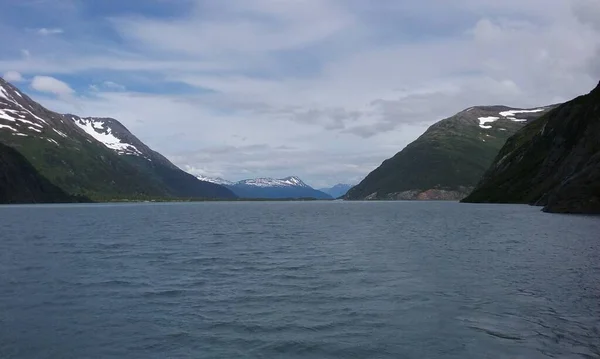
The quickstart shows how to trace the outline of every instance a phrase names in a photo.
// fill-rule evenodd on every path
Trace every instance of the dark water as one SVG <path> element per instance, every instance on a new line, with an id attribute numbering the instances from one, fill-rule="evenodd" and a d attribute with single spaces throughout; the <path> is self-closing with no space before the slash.
<path id="1" fill-rule="evenodd" d="M 326 203 L 225 203 L 0 207 L 0 358 L 541 358 L 600 358 L 600 217 L 550 215 L 528 206 L 463 205 L 455 203 L 354 203 L 330 202 Z"/>

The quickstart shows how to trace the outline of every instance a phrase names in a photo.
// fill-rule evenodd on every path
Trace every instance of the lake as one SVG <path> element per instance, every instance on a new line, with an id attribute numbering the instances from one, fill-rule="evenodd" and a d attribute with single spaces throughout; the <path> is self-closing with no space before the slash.
<path id="1" fill-rule="evenodd" d="M 129 204 L 0 206 L 0 358 L 461 358 L 600 358 L 600 217 L 545 214 L 535 207 L 515 205 L 473 205 L 444 202 L 245 202 L 239 203 Z"/>

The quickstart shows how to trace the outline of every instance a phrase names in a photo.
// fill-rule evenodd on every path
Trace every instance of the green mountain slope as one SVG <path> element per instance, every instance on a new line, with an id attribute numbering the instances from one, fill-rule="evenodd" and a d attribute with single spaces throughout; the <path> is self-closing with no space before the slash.
<path id="1" fill-rule="evenodd" d="M 17 151 L 0 143 L 0 203 L 4 204 L 11 203 L 60 203 L 88 201 L 87 198 L 70 196 L 38 173 L 36 169 Z"/>
<path id="2" fill-rule="evenodd" d="M 477 183 L 507 139 L 525 124 L 547 111 L 548 107 L 529 110 L 516 109 L 503 106 L 471 107 L 470 108 L 433 125 L 420 137 L 368 175 L 363 181 L 348 192 L 345 199 L 389 199 L 412 200 L 458 200 L 467 195 Z"/>
<path id="3" fill-rule="evenodd" d="M 561 105 L 541 118 L 529 124 L 508 140 L 483 178 L 471 195 L 465 198 L 464 202 L 509 203 L 525 203 L 545 206 L 545 211 L 572 213 L 600 213 L 600 84 L 592 92 Z"/>
<path id="4" fill-rule="evenodd" d="M 0 78 L 0 142 L 10 146 L 19 151 L 42 175 L 68 193 L 86 196 L 98 200 L 167 198 L 235 198 L 234 194 L 225 187 L 200 181 L 178 168 L 161 155 L 147 147 L 117 121 L 112 119 L 88 118 L 59 114 L 46 109 L 21 92 L 15 87 Z"/>
<path id="5" fill-rule="evenodd" d="M 142 142 L 117 120 L 110 118 L 96 118 L 92 117 L 82 118 L 75 116 L 67 115 L 78 127 L 91 136 L 97 139 L 107 147 L 118 154 L 120 159 L 124 160 L 142 174 L 148 180 L 154 182 L 165 192 L 167 197 L 186 198 L 235 198 L 234 193 L 225 187 L 217 184 L 201 181 L 194 176 L 180 169 L 159 153 L 153 150 Z"/>

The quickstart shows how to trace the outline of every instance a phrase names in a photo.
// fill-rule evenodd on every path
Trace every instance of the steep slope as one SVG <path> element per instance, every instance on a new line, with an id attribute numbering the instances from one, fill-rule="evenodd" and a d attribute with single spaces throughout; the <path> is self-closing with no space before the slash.
<path id="1" fill-rule="evenodd" d="M 194 177 L 182 171 L 158 154 L 147 147 L 115 120 L 107 119 L 82 118 L 72 115 L 62 115 L 46 109 L 21 92 L 15 87 L 0 78 L 0 142 L 15 148 L 45 177 L 68 193 L 85 195 L 99 200 L 127 198 L 131 199 L 153 197 L 215 197 L 234 198 L 232 192 L 220 186 L 199 181 Z"/>
<path id="2" fill-rule="evenodd" d="M 167 190 L 169 196 L 202 198 L 203 197 L 228 198 L 235 198 L 234 193 L 222 185 L 200 180 L 194 176 L 181 170 L 162 155 L 150 148 L 142 142 L 117 120 L 110 118 L 80 118 L 76 116 L 66 115 L 82 130 L 113 151 L 143 172 L 147 172 Z"/>
<path id="3" fill-rule="evenodd" d="M 472 107 L 433 125 L 421 136 L 393 157 L 385 161 L 356 186 L 349 190 L 345 198 L 353 200 L 362 199 L 431 200 L 458 200 L 466 196 L 474 187 L 507 139 L 526 123 L 537 118 L 549 110 L 552 106 L 532 109 L 517 109 L 504 106 L 486 106 L 484 107 Z"/>
<path id="4" fill-rule="evenodd" d="M 545 211 L 571 213 L 600 213 L 600 84 L 592 92 L 561 105 L 541 118 L 529 124 L 508 140 L 483 178 L 471 195 L 465 198 L 464 202 L 509 203 L 526 203 L 545 206 Z"/>
<path id="5" fill-rule="evenodd" d="M 352 185 L 346 184 L 337 184 L 332 187 L 319 189 L 320 191 L 328 194 L 329 195 L 334 198 L 338 198 L 344 196 L 352 187 Z"/>
<path id="6" fill-rule="evenodd" d="M 207 181 L 224 185 L 230 189 L 238 196 L 242 198 L 280 199 L 293 198 L 304 198 L 327 199 L 333 199 L 330 195 L 314 189 L 305 183 L 299 177 L 292 176 L 281 179 L 265 178 L 250 179 L 237 182 L 231 182 L 220 178 L 214 179 L 203 176 L 197 178 Z"/>
<path id="7" fill-rule="evenodd" d="M 70 196 L 38 173 L 32 165 L 17 151 L 0 143 L 0 204 L 23 203 L 61 203 L 89 201 L 86 198 Z"/>

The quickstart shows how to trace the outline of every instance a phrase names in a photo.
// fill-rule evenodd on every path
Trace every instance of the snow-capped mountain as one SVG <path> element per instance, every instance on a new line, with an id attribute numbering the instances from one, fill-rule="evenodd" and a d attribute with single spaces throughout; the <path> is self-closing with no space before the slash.
<path id="1" fill-rule="evenodd" d="M 16 137 L 34 137 L 42 139 L 50 143 L 57 145 L 60 138 L 68 138 L 67 132 L 69 128 L 69 124 L 65 122 L 61 115 L 47 111 L 28 97 L 20 92 L 17 88 L 0 78 L 0 133 Z"/>
<path id="2" fill-rule="evenodd" d="M 281 179 L 265 178 L 248 179 L 236 182 L 227 181 L 221 178 L 212 178 L 204 176 L 198 176 L 198 180 L 221 184 L 232 190 L 235 194 L 242 198 L 269 198 L 273 199 L 288 198 L 305 198 L 332 199 L 330 195 L 314 189 L 305 183 L 298 177 L 294 176 L 286 177 Z"/>
<path id="3" fill-rule="evenodd" d="M 181 170 L 159 153 L 154 151 L 142 142 L 117 120 L 109 118 L 81 117 L 69 114 L 61 114 L 48 110 L 33 100 L 11 84 L 0 78 L 0 142 L 18 150 L 40 173 L 69 194 L 81 194 L 101 199 L 149 197 L 210 198 L 235 198 L 234 194 L 223 186 L 198 181 L 195 177 Z"/>
<path id="4" fill-rule="evenodd" d="M 507 141 L 472 193 L 463 201 L 474 203 L 527 203 L 538 206 L 544 206 L 544 211 L 560 213 L 581 214 L 600 214 L 600 82 L 594 90 L 565 103 L 538 120 L 523 128 Z"/>
<path id="5" fill-rule="evenodd" d="M 88 134 L 108 148 L 115 151 L 118 155 L 126 155 L 143 156 L 143 153 L 133 144 L 124 142 L 124 140 L 116 136 L 113 132 L 113 127 L 120 125 L 116 123 L 116 121 L 111 119 L 89 118 L 82 118 L 70 116 L 74 123 Z"/>
<path id="6" fill-rule="evenodd" d="M 248 179 L 240 181 L 235 184 L 242 185 L 260 187 L 298 187 L 311 188 L 306 184 L 299 178 L 295 176 L 292 176 L 281 179 L 265 178 Z"/>
<path id="7" fill-rule="evenodd" d="M 556 105 L 526 109 L 503 106 L 478 106 L 468 108 L 429 127 L 426 132 L 395 155 L 386 160 L 360 183 L 349 190 L 344 198 L 349 199 L 445 200 L 459 200 L 468 195 L 490 165 L 508 138 L 530 122 L 551 111 Z"/>
<path id="8" fill-rule="evenodd" d="M 534 119 L 539 117 L 541 112 L 542 113 L 546 111 L 550 108 L 548 107 L 541 107 L 543 108 L 529 109 L 511 109 L 497 112 L 491 115 L 476 117 L 479 122 L 479 127 L 483 129 L 489 129 L 493 128 L 492 124 L 500 120 L 516 122 L 527 122 L 533 118 Z M 503 127 L 501 123 L 499 129 L 505 131 L 507 130 Z M 467 109 L 466 112 L 469 112 L 475 108 Z M 495 112 L 494 109 L 490 109 L 490 111 Z M 481 110 L 485 108 L 478 108 Z M 517 118 L 518 115 L 521 118 Z"/>
<path id="9" fill-rule="evenodd" d="M 197 176 L 197 180 L 198 179 L 201 181 L 217 184 L 226 186 L 235 184 L 235 183 L 221 178 L 219 177 L 214 178 L 200 175 Z"/>

